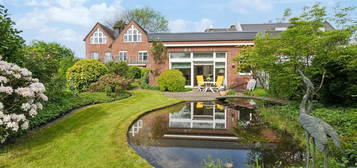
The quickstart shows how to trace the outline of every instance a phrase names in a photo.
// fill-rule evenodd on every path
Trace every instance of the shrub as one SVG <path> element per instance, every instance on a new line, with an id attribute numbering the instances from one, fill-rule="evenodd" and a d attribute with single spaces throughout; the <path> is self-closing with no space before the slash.
<path id="1" fill-rule="evenodd" d="M 175 69 L 171 69 L 164 72 L 159 76 L 158 81 L 160 88 L 160 90 L 165 91 L 180 91 L 184 90 L 184 88 L 186 80 L 181 71 Z"/>
<path id="2" fill-rule="evenodd" d="M 75 65 L 69 68 L 66 75 L 68 87 L 72 90 L 82 92 L 86 90 L 88 90 L 87 89 L 91 83 L 95 82 L 103 75 L 107 72 L 107 69 L 105 65 L 96 60 L 88 59 L 84 59 L 75 63 Z"/>
<path id="3" fill-rule="evenodd" d="M 236 91 L 234 90 L 229 90 L 227 93 L 227 95 L 236 95 Z"/>
<path id="4" fill-rule="evenodd" d="M 119 76 L 120 75 L 114 74 L 108 74 L 101 77 L 100 78 L 97 82 L 91 84 L 88 90 L 88 91 L 93 92 L 106 92 L 108 96 L 117 96 L 124 92 L 129 86 L 130 82 L 131 81 L 127 79 Z"/>
<path id="5" fill-rule="evenodd" d="M 114 73 L 122 77 L 127 77 L 128 75 L 129 67 L 127 63 L 125 62 L 110 62 L 107 64 L 108 72 L 110 73 Z"/>
<path id="6" fill-rule="evenodd" d="M 38 79 L 32 77 L 32 73 L 25 68 L 21 68 L 15 64 L 9 63 L 4 61 L 0 61 L 0 142 L 3 143 L 9 135 L 14 134 L 20 130 L 24 130 L 28 129 L 29 125 L 29 118 L 33 117 L 37 115 L 37 111 L 42 109 L 41 101 L 47 101 L 48 99 L 46 95 L 44 95 L 45 89 L 44 85 L 41 82 L 40 84 Z"/>
<path id="7" fill-rule="evenodd" d="M 143 86 L 144 85 L 148 85 L 149 83 L 149 71 L 147 71 L 143 72 L 143 70 L 142 70 L 142 74 L 140 80 L 141 85 Z M 142 69 L 146 69 L 147 68 L 142 68 Z"/>
<path id="8" fill-rule="evenodd" d="M 254 96 L 260 96 L 267 97 L 271 97 L 268 91 L 268 90 L 261 88 L 256 88 L 255 90 L 251 91 L 247 91 L 244 93 Z"/>
<path id="9" fill-rule="evenodd" d="M 129 66 L 128 76 L 129 78 L 134 79 L 140 79 L 141 77 L 141 69 L 139 67 L 135 66 L 131 66 L 130 68 Z"/>
<path id="10" fill-rule="evenodd" d="M 160 87 L 158 86 L 154 86 L 147 84 L 142 84 L 141 87 L 142 89 L 155 90 L 160 90 Z"/>

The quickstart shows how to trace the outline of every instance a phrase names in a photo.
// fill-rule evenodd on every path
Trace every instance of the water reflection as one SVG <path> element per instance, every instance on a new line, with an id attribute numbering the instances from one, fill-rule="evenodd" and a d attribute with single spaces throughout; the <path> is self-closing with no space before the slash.
<path id="1" fill-rule="evenodd" d="M 238 100 L 239 107 L 233 108 L 224 104 L 216 102 L 196 102 L 184 103 L 177 105 L 155 112 L 143 116 L 133 124 L 128 133 L 130 145 L 144 158 L 150 162 L 154 167 L 171 168 L 188 167 L 195 168 L 202 167 L 202 161 L 209 156 L 214 160 L 219 159 L 224 163 L 232 163 L 234 167 L 248 167 L 256 162 L 256 158 L 267 167 L 277 166 L 282 167 L 290 165 L 299 165 L 301 162 L 301 150 L 292 139 L 290 136 L 282 132 L 271 129 L 266 123 L 262 122 L 260 118 L 252 109 L 256 104 L 248 100 Z"/>

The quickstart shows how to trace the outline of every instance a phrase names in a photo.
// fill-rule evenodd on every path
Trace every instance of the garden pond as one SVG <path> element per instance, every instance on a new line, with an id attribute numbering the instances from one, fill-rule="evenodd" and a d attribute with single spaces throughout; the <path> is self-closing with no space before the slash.
<path id="1" fill-rule="evenodd" d="M 157 168 L 199 168 L 203 167 L 209 163 L 218 163 L 225 167 L 230 168 L 253 167 L 257 165 L 264 165 L 264 167 L 279 167 L 298 166 L 302 165 L 303 155 L 303 150 L 295 140 L 289 134 L 284 131 L 274 129 L 257 114 L 254 109 L 258 106 L 253 100 L 243 99 L 230 99 L 229 103 L 216 101 L 206 102 L 185 102 L 143 115 L 136 120 L 131 126 L 128 133 L 128 138 L 130 146 L 142 157 L 148 161 L 151 165 Z"/>

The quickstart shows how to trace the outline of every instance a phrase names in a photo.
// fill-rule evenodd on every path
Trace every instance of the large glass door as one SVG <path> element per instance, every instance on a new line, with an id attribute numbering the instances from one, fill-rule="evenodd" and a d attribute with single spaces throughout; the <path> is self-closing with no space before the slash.
<path id="1" fill-rule="evenodd" d="M 199 75 L 203 75 L 205 81 L 214 81 L 214 69 L 213 62 L 195 62 L 194 65 L 194 86 L 197 86 L 197 78 L 195 78 Z"/>

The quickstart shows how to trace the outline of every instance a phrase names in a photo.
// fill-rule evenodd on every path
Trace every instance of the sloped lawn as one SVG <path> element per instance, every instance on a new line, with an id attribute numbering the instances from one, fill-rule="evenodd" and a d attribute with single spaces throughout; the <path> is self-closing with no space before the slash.
<path id="1" fill-rule="evenodd" d="M 47 167 L 70 168 L 119 167 L 127 168 L 138 167 L 138 168 L 151 167 L 148 163 L 137 155 L 127 144 L 127 130 L 132 121 L 138 116 L 146 111 L 179 102 L 179 100 L 163 96 L 162 93 L 154 91 L 134 91 L 132 97 L 123 100 L 110 103 L 94 105 L 79 110 L 72 114 L 68 117 L 49 126 L 33 132 L 17 140 L 15 144 L 4 147 L 0 149 L 0 167 L 13 167 L 40 168 Z"/>

